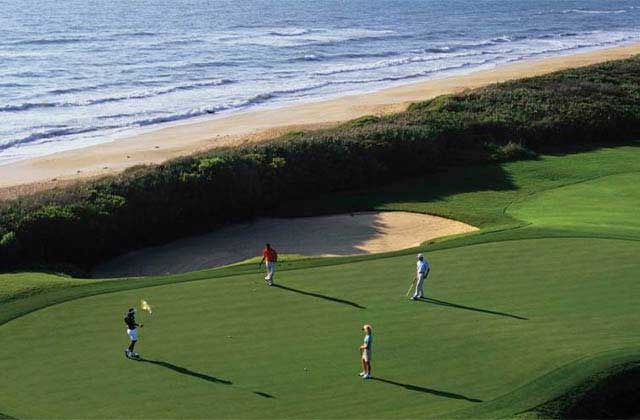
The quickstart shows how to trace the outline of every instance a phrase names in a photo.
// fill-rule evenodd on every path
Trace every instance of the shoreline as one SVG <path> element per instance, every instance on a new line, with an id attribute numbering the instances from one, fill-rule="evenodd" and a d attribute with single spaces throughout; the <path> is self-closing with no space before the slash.
<path id="1" fill-rule="evenodd" d="M 626 58 L 640 54 L 640 43 L 572 54 L 518 62 L 464 74 L 387 88 L 369 93 L 358 94 L 274 108 L 257 109 L 195 121 L 189 121 L 97 145 L 14 162 L 0 166 L 0 200 L 7 199 L 71 183 L 79 180 L 116 174 L 132 166 L 161 163 L 170 159 L 221 147 L 234 146 L 266 140 L 293 130 L 320 128 L 333 125 L 366 115 L 384 115 L 405 110 L 410 103 L 429 99 L 443 94 L 456 93 L 504 81 L 536 76 L 565 69 L 585 66 L 602 62 Z"/>

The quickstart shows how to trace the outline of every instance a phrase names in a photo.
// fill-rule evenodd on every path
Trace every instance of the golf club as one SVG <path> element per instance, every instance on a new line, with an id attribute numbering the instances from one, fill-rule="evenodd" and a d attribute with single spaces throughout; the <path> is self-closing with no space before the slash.
<path id="1" fill-rule="evenodd" d="M 406 296 L 408 297 L 412 292 L 414 289 L 416 281 L 416 277 L 414 276 L 411 281 L 410 287 L 407 292 Z"/>

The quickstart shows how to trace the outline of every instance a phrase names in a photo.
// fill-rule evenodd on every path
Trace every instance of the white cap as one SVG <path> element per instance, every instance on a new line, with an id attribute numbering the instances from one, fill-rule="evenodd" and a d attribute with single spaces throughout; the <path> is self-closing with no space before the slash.
<path id="1" fill-rule="evenodd" d="M 417 255 L 418 260 L 419 259 L 423 259 L 423 254 L 421 253 Z"/>

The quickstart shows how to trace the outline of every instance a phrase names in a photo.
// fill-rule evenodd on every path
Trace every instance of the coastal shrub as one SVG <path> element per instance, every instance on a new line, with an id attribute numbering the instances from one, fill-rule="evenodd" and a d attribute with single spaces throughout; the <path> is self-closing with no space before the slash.
<path id="1" fill-rule="evenodd" d="M 180 158 L 158 165 L 131 168 L 118 175 L 36 194 L 0 204 L 0 263 L 8 267 L 15 265 L 73 265 L 86 268 L 108 257 L 144 246 L 159 244 L 184 236 L 208 230 L 221 224 L 265 215 L 288 200 L 309 198 L 317 194 L 381 185 L 402 177 L 420 175 L 444 166 L 532 158 L 537 152 L 597 144 L 610 144 L 640 137 L 640 57 L 564 71 L 538 77 L 507 82 L 453 95 L 447 95 L 411 105 L 405 112 L 380 117 L 368 116 L 327 129 L 291 132 L 270 141 Z"/>
<path id="2" fill-rule="evenodd" d="M 350 125 L 355 127 L 359 127 L 377 123 L 381 121 L 381 118 L 377 116 L 368 115 L 366 116 L 360 117 L 353 120 L 349 122 Z"/>
<path id="3" fill-rule="evenodd" d="M 4 261 L 6 262 L 13 261 L 17 256 L 18 246 L 16 237 L 15 232 L 5 232 L 0 237 L 0 261 Z"/>
<path id="4" fill-rule="evenodd" d="M 491 143 L 485 145 L 490 152 L 491 156 L 494 161 L 503 162 L 518 160 L 531 159 L 536 157 L 536 153 L 532 150 L 528 149 L 518 142 L 513 142 L 511 141 L 505 144 L 499 145 Z"/>

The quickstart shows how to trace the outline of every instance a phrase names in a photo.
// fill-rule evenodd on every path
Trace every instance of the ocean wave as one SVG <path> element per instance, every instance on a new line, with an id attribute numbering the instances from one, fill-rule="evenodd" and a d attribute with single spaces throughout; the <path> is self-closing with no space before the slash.
<path id="1" fill-rule="evenodd" d="M 529 38 L 528 42 L 532 45 L 539 41 L 543 41 L 547 42 L 552 41 L 564 43 L 579 42 L 582 47 L 606 45 L 612 42 L 623 42 L 634 38 L 631 34 L 622 32 L 587 31 L 583 32 L 567 31 L 568 32 L 563 32 L 540 35 L 536 37 Z M 602 44 L 602 42 L 606 42 L 607 44 Z M 574 46 L 578 44 L 570 44 Z"/>
<path id="2" fill-rule="evenodd" d="M 211 81 L 199 82 L 176 86 L 166 89 L 132 93 L 124 95 L 98 98 L 88 99 L 75 102 L 28 102 L 16 105 L 10 105 L 0 106 L 0 112 L 18 112 L 41 108 L 52 108 L 56 107 L 61 108 L 87 106 L 118 102 L 135 99 L 142 99 L 155 97 L 169 94 L 177 92 L 224 85 L 234 83 L 234 80 L 226 79 L 218 79 Z"/>
<path id="3" fill-rule="evenodd" d="M 22 71 L 20 72 L 16 72 L 8 74 L 5 74 L 4 77 L 26 78 L 36 78 L 47 77 L 48 73 L 42 73 L 31 71 Z"/>
<path id="4" fill-rule="evenodd" d="M 267 35 L 270 35 L 284 37 L 292 37 L 304 35 L 308 34 L 312 32 L 313 31 L 309 29 L 295 28 L 289 28 L 287 29 L 275 30 L 267 32 Z"/>
<path id="5" fill-rule="evenodd" d="M 17 83 L 0 83 L 0 88 L 20 88 L 29 87 L 29 85 Z"/>
<path id="6" fill-rule="evenodd" d="M 233 67 L 236 65 L 230 62 L 216 61 L 207 61 L 203 62 L 194 62 L 182 65 L 175 68 L 195 68 L 200 69 L 220 67 Z"/>
<path id="7" fill-rule="evenodd" d="M 224 106 L 214 106 L 212 107 L 203 107 L 190 110 L 186 112 L 157 117 L 142 119 L 134 121 L 131 125 L 134 126 L 142 127 L 183 120 L 208 114 L 212 114 L 228 108 Z"/>
<path id="8" fill-rule="evenodd" d="M 324 29 L 310 30 L 307 34 L 291 36 L 273 35 L 273 31 L 235 34 L 231 34 L 218 37 L 217 41 L 232 45 L 250 45 L 272 47 L 297 47 L 309 45 L 328 45 L 350 41 L 357 41 L 381 39 L 386 39 L 392 37 L 407 37 L 407 35 L 398 35 L 395 31 L 387 30 L 353 29 L 342 29 L 332 30 Z"/>
<path id="9" fill-rule="evenodd" d="M 541 45 L 532 44 L 528 45 L 524 45 L 518 50 L 519 54 L 508 58 L 505 62 L 512 62 L 535 57 L 552 54 L 565 53 L 571 51 L 587 48 L 594 48 L 611 46 L 634 40 L 640 39 L 640 36 L 633 36 L 622 34 L 597 34 L 600 35 L 593 38 L 587 38 L 579 37 L 569 43 L 565 41 L 556 41 Z"/>
<path id="10" fill-rule="evenodd" d="M 204 43 L 205 41 L 199 38 L 191 38 L 187 39 L 176 39 L 163 41 L 155 44 L 149 45 L 147 48 L 151 49 L 160 47 L 175 46 L 189 45 L 200 44 Z"/>
<path id="11" fill-rule="evenodd" d="M 108 36 L 114 38 L 127 37 L 152 37 L 160 34 L 155 32 L 143 31 L 130 31 L 128 32 L 124 31 L 126 32 L 121 32 L 113 34 L 111 34 Z"/>
<path id="12" fill-rule="evenodd" d="M 418 63 L 435 61 L 443 59 L 477 56 L 482 54 L 482 52 L 473 51 L 469 52 L 454 54 L 437 54 L 418 56 L 407 57 L 399 59 L 387 60 L 361 65 L 346 65 L 331 69 L 318 71 L 314 73 L 314 75 L 323 76 L 364 71 L 376 70 L 383 68 L 394 67 Z"/>
<path id="13" fill-rule="evenodd" d="M 564 32 L 557 35 L 560 37 L 573 37 L 581 35 L 580 33 L 574 32 Z"/>
<path id="14" fill-rule="evenodd" d="M 127 85 L 127 82 L 115 82 L 111 83 L 105 83 L 93 85 L 73 87 L 63 88 L 58 88 L 47 91 L 46 94 L 51 95 L 60 95 L 80 93 L 99 90 L 102 89 L 112 87 Z"/>
<path id="15" fill-rule="evenodd" d="M 199 82 L 176 86 L 166 89 L 143 92 L 135 93 L 119 96 L 93 99 L 89 99 L 78 103 L 76 105 L 84 106 L 124 101 L 134 99 L 142 99 L 160 96 L 182 91 L 186 91 L 208 87 L 220 86 L 236 82 L 234 80 L 226 79 L 218 79 L 213 81 Z"/>
<path id="16" fill-rule="evenodd" d="M 140 115 L 137 113 L 120 113 L 118 114 L 97 116 L 96 118 L 100 120 L 109 120 L 123 118 L 136 117 L 134 116 Z"/>
<path id="17" fill-rule="evenodd" d="M 426 48 L 422 51 L 432 53 L 447 53 L 454 50 L 451 46 L 442 46 L 440 47 L 432 47 Z"/>
<path id="18" fill-rule="evenodd" d="M 60 104 L 52 103 L 46 103 L 29 102 L 16 105 L 10 105 L 0 106 L 0 112 L 14 112 L 25 111 L 37 108 L 49 108 L 58 106 Z"/>
<path id="19" fill-rule="evenodd" d="M 212 87 L 226 85 L 236 83 L 236 81 L 231 79 L 218 79 L 210 81 L 203 81 L 187 84 L 176 86 L 163 90 L 158 91 L 152 96 L 157 96 L 176 92 L 180 91 L 184 91 L 197 89 L 205 87 Z"/>
<path id="20" fill-rule="evenodd" d="M 32 39 L 20 40 L 7 43 L 4 45 L 49 45 L 64 44 L 79 43 L 84 42 L 88 40 L 88 38 L 82 37 L 63 37 L 61 38 L 46 38 Z"/>
<path id="21" fill-rule="evenodd" d="M 518 38 L 517 37 L 505 35 L 497 37 L 491 39 L 490 42 L 493 43 L 498 43 L 511 42 Z"/>
<path id="22" fill-rule="evenodd" d="M 491 63 L 496 61 L 495 57 L 483 60 L 469 62 L 453 65 L 445 65 L 435 68 L 417 72 L 394 76 L 388 76 L 377 78 L 344 80 L 336 81 L 332 81 L 327 84 L 331 85 L 372 84 L 387 82 L 391 82 L 421 78 L 437 73 L 440 73 L 467 68 L 475 67 Z"/>
<path id="23" fill-rule="evenodd" d="M 358 53 L 350 52 L 330 54 L 322 54 L 318 53 L 314 54 L 307 54 L 290 59 L 289 62 L 306 61 L 334 61 L 355 59 L 378 58 L 383 58 L 400 55 L 397 51 L 383 51 L 379 52 L 368 52 Z"/>
<path id="24" fill-rule="evenodd" d="M 151 37 L 161 35 L 157 33 L 144 31 L 129 31 L 131 32 L 111 33 L 103 34 L 99 35 L 90 33 L 72 36 L 65 36 L 63 32 L 52 33 L 51 35 L 56 35 L 61 34 L 62 36 L 46 38 L 19 39 L 6 42 L 0 42 L 1 45 L 14 46 L 37 46 L 60 45 L 93 42 L 101 42 L 118 40 L 122 38 Z"/>
<path id="25" fill-rule="evenodd" d="M 332 84 L 330 82 L 320 84 L 288 89 L 283 89 L 266 92 L 255 95 L 246 99 L 220 105 L 199 107 L 185 112 L 163 116 L 143 119 L 135 121 L 131 125 L 138 126 L 146 126 L 178 121 L 208 114 L 213 114 L 224 111 L 235 110 L 246 108 L 267 102 L 279 96 L 313 90 Z"/>
<path id="26" fill-rule="evenodd" d="M 149 73 L 153 72 L 156 77 L 160 76 L 159 72 L 170 72 L 165 74 L 173 75 L 171 72 L 178 70 L 203 69 L 229 67 L 237 67 L 237 63 L 230 61 L 215 61 L 212 60 L 208 61 L 201 61 L 199 62 L 195 61 L 186 63 L 164 64 L 146 64 L 138 65 L 138 63 L 123 63 L 127 67 L 119 72 L 124 73 L 145 72 Z"/>
<path id="27" fill-rule="evenodd" d="M 480 50 L 485 47 L 491 47 L 502 44 L 518 41 L 525 38 L 524 36 L 505 35 L 487 39 L 483 39 L 475 41 L 471 40 L 450 40 L 447 44 L 435 45 L 413 52 L 450 54 L 460 51 L 473 51 Z"/>
<path id="28" fill-rule="evenodd" d="M 567 9 L 560 12 L 563 14 L 579 13 L 582 14 L 616 14 L 625 13 L 628 11 L 624 9 L 610 10 L 598 10 L 576 9 Z"/>
<path id="29" fill-rule="evenodd" d="M 108 126 L 74 127 L 62 126 L 65 128 L 56 128 L 33 133 L 27 136 L 13 140 L 0 144 L 0 150 L 5 150 L 9 148 L 37 142 L 44 140 L 74 135 L 84 134 L 92 132 L 103 131 L 122 127 L 118 126 L 110 125 Z"/>
<path id="30" fill-rule="evenodd" d="M 62 88 L 50 90 L 46 92 L 47 94 L 54 95 L 60 95 L 78 93 L 82 93 L 90 91 L 99 89 L 99 87 L 97 86 L 84 86 L 84 87 Z"/>
<path id="31" fill-rule="evenodd" d="M 275 90 L 263 95 L 264 97 L 266 94 L 266 98 L 257 98 L 260 100 L 266 99 L 270 99 L 274 97 L 285 95 L 297 94 L 301 93 L 320 89 L 327 86 L 331 85 L 331 82 L 327 81 L 328 82 L 316 83 L 304 86 L 286 89 L 281 89 Z"/>

